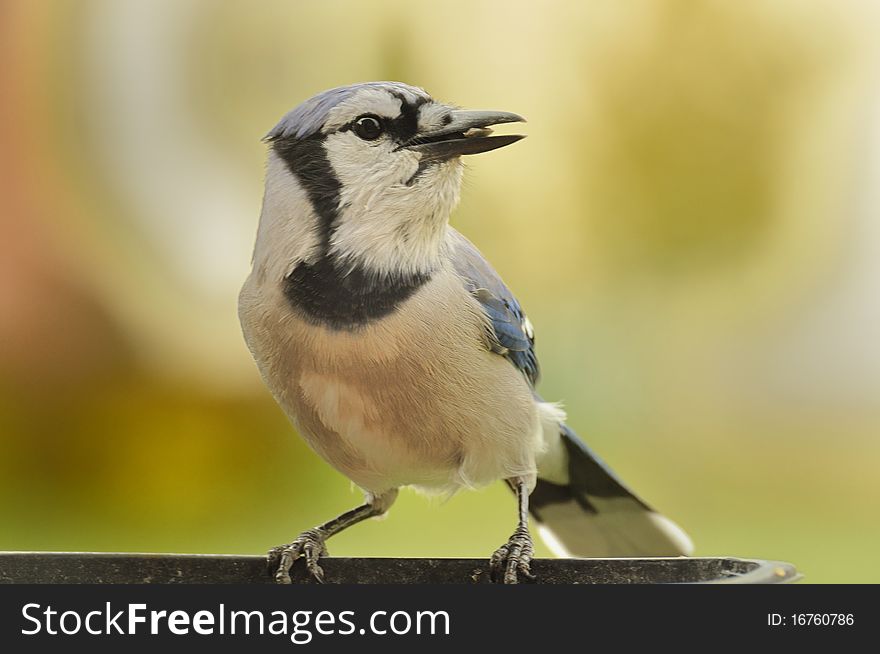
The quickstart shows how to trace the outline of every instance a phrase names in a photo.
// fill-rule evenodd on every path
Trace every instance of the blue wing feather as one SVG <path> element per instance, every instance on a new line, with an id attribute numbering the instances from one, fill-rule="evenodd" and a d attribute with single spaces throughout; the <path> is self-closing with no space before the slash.
<path id="1" fill-rule="evenodd" d="M 449 227 L 453 261 L 456 271 L 463 279 L 468 289 L 480 303 L 491 323 L 492 329 L 489 340 L 492 350 L 508 359 L 514 366 L 524 374 L 532 386 L 536 385 L 540 373 L 534 346 L 534 335 L 522 308 L 512 293 L 503 282 L 500 277 L 472 243 L 454 229 Z"/>

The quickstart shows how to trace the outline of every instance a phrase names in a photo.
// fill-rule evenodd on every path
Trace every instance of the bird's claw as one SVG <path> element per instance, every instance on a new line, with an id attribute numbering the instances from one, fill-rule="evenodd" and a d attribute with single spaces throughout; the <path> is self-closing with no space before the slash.
<path id="1" fill-rule="evenodd" d="M 528 581 L 533 582 L 535 578 L 530 569 L 530 565 L 533 555 L 533 545 L 531 537 L 527 529 L 520 527 L 515 531 L 506 544 L 496 550 L 490 560 L 490 578 L 493 583 L 515 584 L 519 583 L 521 577 Z"/>
<path id="2" fill-rule="evenodd" d="M 316 528 L 304 532 L 289 544 L 276 547 L 269 551 L 267 558 L 269 573 L 273 575 L 276 583 L 283 584 L 292 584 L 290 570 L 297 559 L 303 556 L 309 573 L 319 583 L 324 583 L 324 573 L 319 564 L 320 557 L 328 554 L 325 542 L 326 537 L 322 531 Z"/>

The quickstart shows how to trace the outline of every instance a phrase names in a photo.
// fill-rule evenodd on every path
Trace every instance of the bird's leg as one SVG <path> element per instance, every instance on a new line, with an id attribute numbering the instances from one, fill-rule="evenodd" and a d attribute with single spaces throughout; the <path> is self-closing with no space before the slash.
<path id="1" fill-rule="evenodd" d="M 516 493 L 519 513 L 518 526 L 506 544 L 497 549 L 490 559 L 490 578 L 494 583 L 517 584 L 520 576 L 529 581 L 534 581 L 535 577 L 530 570 L 530 564 L 533 554 L 533 543 L 528 527 L 528 486 L 525 479 L 518 477 L 507 480 Z"/>
<path id="2" fill-rule="evenodd" d="M 296 560 L 302 556 L 312 577 L 323 584 L 324 574 L 319 564 L 320 556 L 327 556 L 326 539 L 357 523 L 371 517 L 382 515 L 390 508 L 397 496 L 397 489 L 393 489 L 379 496 L 371 496 L 365 504 L 350 510 L 329 521 L 302 533 L 291 543 L 273 548 L 268 554 L 268 565 L 270 574 L 274 574 L 275 583 L 291 584 L 290 570 Z"/>

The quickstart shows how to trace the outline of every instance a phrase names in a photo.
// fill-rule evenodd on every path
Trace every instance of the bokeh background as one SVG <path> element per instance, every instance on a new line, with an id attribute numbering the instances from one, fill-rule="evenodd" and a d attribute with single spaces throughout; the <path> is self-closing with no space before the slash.
<path id="1" fill-rule="evenodd" d="M 0 549 L 258 553 L 359 502 L 359 493 L 304 446 L 265 390 L 240 336 L 235 297 L 246 274 L 261 201 L 265 132 L 292 106 L 324 88 L 371 79 L 402 79 L 462 106 L 516 111 L 528 117 L 527 141 L 472 160 L 455 225 L 476 242 L 518 294 L 537 328 L 544 396 L 565 401 L 572 424 L 643 496 L 689 530 L 700 553 L 791 560 L 814 582 L 879 582 L 876 548 L 880 537 L 880 56 L 878 3 L 843 0 L 496 2 L 161 0 L 10 0 L 0 3 Z M 330 550 L 337 555 L 486 556 L 510 534 L 514 518 L 513 500 L 501 484 L 441 502 L 406 492 L 386 520 L 366 523 L 332 540 Z"/>

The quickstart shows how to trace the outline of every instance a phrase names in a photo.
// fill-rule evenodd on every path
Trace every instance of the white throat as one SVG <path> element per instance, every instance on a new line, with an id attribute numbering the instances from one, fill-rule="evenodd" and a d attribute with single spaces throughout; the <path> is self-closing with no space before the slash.
<path id="1" fill-rule="evenodd" d="M 364 178 L 355 174 L 357 169 L 331 156 L 331 163 L 341 184 L 339 211 L 329 245 L 329 252 L 343 262 L 380 276 L 408 275 L 431 272 L 439 267 L 446 236 L 449 216 L 458 202 L 463 167 L 458 159 L 444 162 L 423 173 L 426 177 L 410 185 L 405 183 L 418 169 L 418 160 L 415 156 L 384 172 L 386 179 Z M 304 188 L 279 156 L 270 149 L 268 159 L 265 191 L 253 258 L 254 269 L 265 280 L 279 280 L 289 275 L 300 262 L 313 262 L 321 255 L 320 222 Z"/>
<path id="2" fill-rule="evenodd" d="M 328 156 L 341 185 L 340 209 L 330 241 L 330 252 L 343 261 L 379 275 L 408 275 L 433 271 L 439 266 L 449 218 L 459 199 L 463 165 L 456 159 L 438 164 L 421 173 L 421 177 L 411 184 L 406 183 L 418 171 L 419 155 L 397 158 L 392 166 L 381 169 L 356 160 L 344 147 L 328 148 Z M 365 177 L 362 172 L 368 168 L 376 172 Z"/>

